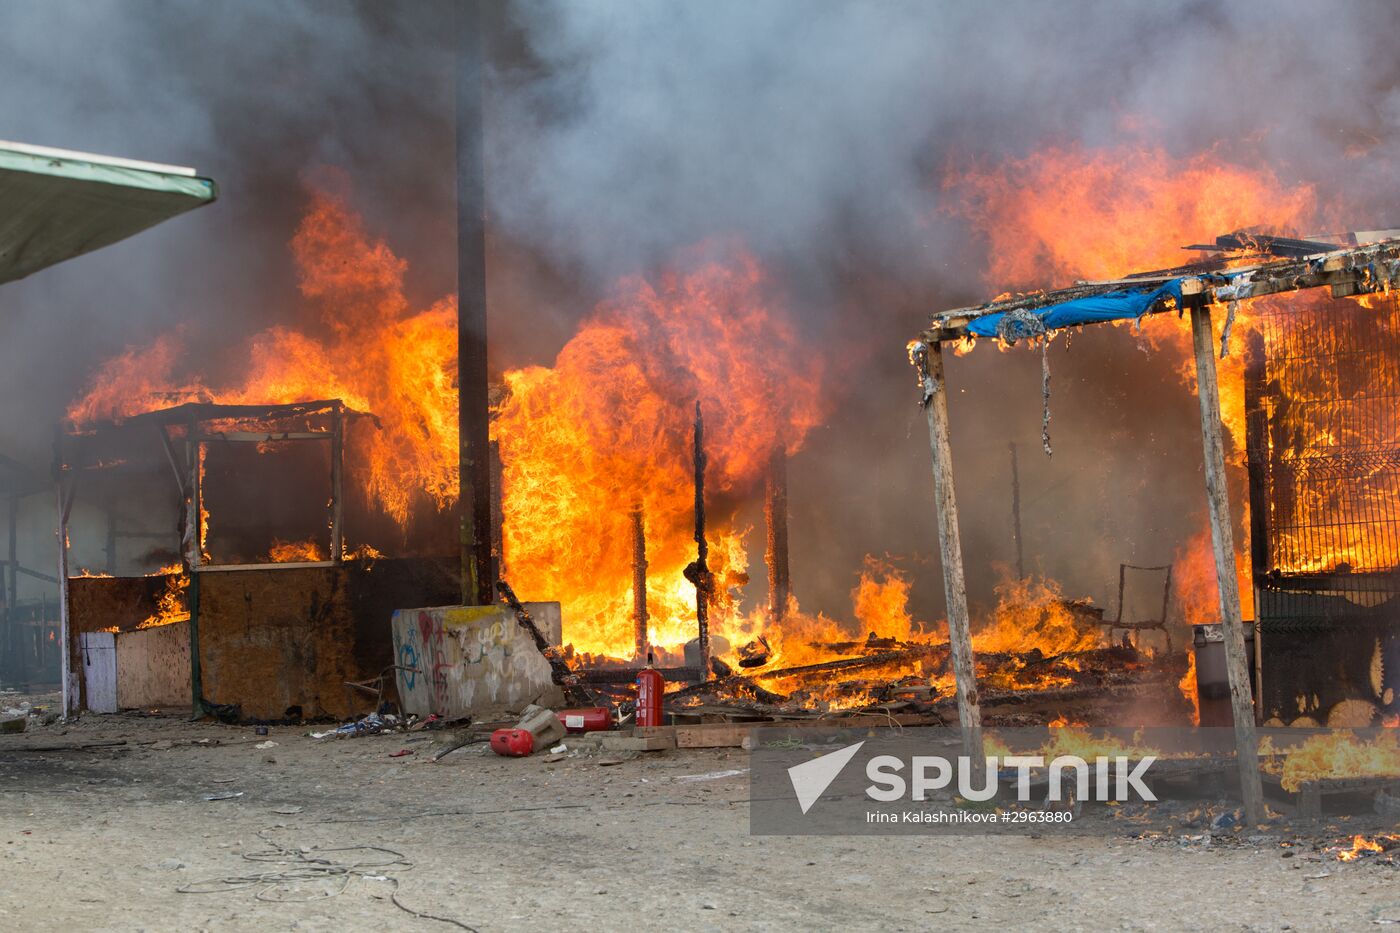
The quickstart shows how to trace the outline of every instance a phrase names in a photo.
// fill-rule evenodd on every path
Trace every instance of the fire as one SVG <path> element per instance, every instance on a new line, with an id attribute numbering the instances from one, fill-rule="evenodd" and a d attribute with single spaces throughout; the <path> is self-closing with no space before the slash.
<path id="1" fill-rule="evenodd" d="M 1362 835 L 1358 834 L 1353 836 L 1351 849 L 1339 852 L 1337 856 L 1339 861 L 1353 861 L 1368 853 L 1375 853 L 1384 852 L 1385 848 L 1378 842 L 1367 838 Z"/>
<path id="2" fill-rule="evenodd" d="M 722 258 L 693 256 L 655 283 L 633 278 L 597 309 L 559 353 L 552 367 L 534 366 L 505 373 L 508 391 L 492 424 L 503 464 L 505 566 L 516 592 L 561 600 L 567 624 L 566 638 L 579 651 L 616 657 L 633 655 L 631 510 L 641 504 L 647 537 L 649 634 L 652 645 L 674 651 L 695 636 L 695 589 L 682 572 L 695 557 L 693 534 L 692 433 L 696 398 L 704 408 L 709 566 L 716 579 L 711 629 L 735 644 L 751 637 L 755 621 L 742 618 L 732 590 L 747 580 L 748 557 L 734 504 L 760 487 L 774 447 L 795 453 L 821 417 L 821 363 L 801 344 L 794 322 L 774 296 L 756 260 L 742 253 Z"/>
<path id="3" fill-rule="evenodd" d="M 943 187 L 959 199 L 952 210 L 966 217 L 988 240 L 990 263 L 985 278 L 995 288 L 1069 285 L 1076 280 L 1107 280 L 1145 269 L 1177 267 L 1192 258 L 1180 248 L 1185 242 L 1213 242 L 1215 235 L 1241 229 L 1298 233 L 1318 219 L 1317 195 L 1310 185 L 1288 185 L 1267 168 L 1252 168 L 1227 160 L 1215 148 L 1191 157 L 1175 157 L 1159 147 L 1126 145 L 1096 149 L 1059 145 L 995 166 L 951 171 Z M 1217 362 L 1223 420 L 1233 444 L 1226 457 L 1233 466 L 1232 499 L 1246 506 L 1240 527 L 1236 529 L 1236 561 L 1243 618 L 1253 618 L 1246 494 L 1243 369 L 1243 335 L 1252 325 L 1251 302 L 1244 302 L 1233 328 L 1234 353 Z M 1194 538 L 1172 574 L 1189 623 L 1219 618 L 1209 531 Z M 1142 323 L 1141 337 L 1157 351 L 1172 354 L 1184 382 L 1194 386 L 1194 361 L 1189 323 L 1172 315 L 1159 315 Z M 1217 342 L 1223 325 L 1223 312 L 1212 315 Z"/>
<path id="4" fill-rule="evenodd" d="M 330 558 L 319 543 L 313 540 L 306 540 L 294 542 L 287 542 L 275 539 L 268 553 L 268 561 L 278 563 L 324 561 Z"/>
<path id="5" fill-rule="evenodd" d="M 181 572 L 173 574 L 167 577 L 165 589 L 158 599 L 156 612 L 137 625 L 137 629 L 147 629 L 190 620 L 190 614 L 187 598 L 190 581 L 189 575 Z"/>
<path id="6" fill-rule="evenodd" d="M 148 346 L 131 348 L 101 366 L 87 392 L 69 408 L 68 418 L 78 426 L 192 401 L 257 404 L 340 398 L 352 409 L 375 414 L 381 429 L 369 433 L 368 447 L 347 464 L 347 477 L 401 526 L 406 524 L 414 499 L 424 495 L 440 509 L 454 501 L 458 493 L 457 462 L 455 301 L 449 296 L 424 309 L 413 309 L 404 292 L 406 265 L 383 241 L 372 239 L 341 195 L 315 190 L 308 210 L 291 242 L 306 312 L 316 316 L 319 334 L 279 325 L 252 336 L 244 349 L 248 363 L 237 380 L 216 384 L 190 364 L 201 355 L 188 352 L 185 333 L 164 333 Z"/>
<path id="7" fill-rule="evenodd" d="M 1304 782 L 1338 778 L 1400 777 L 1400 739 L 1393 730 L 1384 730 L 1373 740 L 1367 741 L 1350 732 L 1338 731 L 1311 736 L 1301 744 L 1284 751 L 1281 765 L 1276 760 L 1267 766 L 1276 773 L 1281 773 L 1281 787 L 1291 792 L 1297 791 Z M 1260 744 L 1261 755 L 1277 756 L 1280 751 L 1273 746 L 1271 738 L 1266 737 Z"/>
<path id="8" fill-rule="evenodd" d="M 988 240 L 990 261 L 985 278 L 995 289 L 1067 285 L 1078 279 L 1110 279 L 1141 269 L 1174 267 L 1183 263 L 1182 238 L 1211 242 L 1216 235 L 1248 226 L 1291 229 L 1315 212 L 1316 194 L 1310 186 L 1287 186 L 1270 171 L 1230 163 L 1213 150 L 1188 158 L 1174 157 L 1159 147 L 1124 146 L 1096 149 L 1052 146 L 994 167 L 950 171 L 942 187 L 960 199 L 951 210 L 966 217 Z"/>
<path id="9" fill-rule="evenodd" d="M 1213 546 L 1209 528 L 1204 528 L 1191 537 L 1187 545 L 1176 552 L 1172 568 L 1172 596 L 1174 605 L 1179 608 L 1184 623 L 1188 625 L 1212 624 L 1220 621 L 1219 590 L 1216 577 Z M 1247 551 L 1237 548 L 1235 561 L 1242 619 L 1249 620 L 1254 617 L 1254 599 L 1251 566 Z"/>
<path id="10" fill-rule="evenodd" d="M 1093 622 L 1092 617 L 1076 611 L 1080 604 L 1064 599 L 1058 584 L 1049 580 L 1036 581 L 1032 578 L 1017 580 L 1006 578 L 996 586 L 998 604 L 989 624 L 973 636 L 973 651 L 980 653 L 1025 653 L 1035 649 L 1047 657 L 1098 648 L 1103 644 L 1102 632 Z"/>
<path id="11" fill-rule="evenodd" d="M 1190 703 L 1192 708 L 1191 717 L 1192 725 L 1198 726 L 1200 722 L 1200 709 L 1197 678 L 1197 670 L 1195 652 L 1190 650 L 1187 654 L 1188 660 L 1188 669 L 1178 683 L 1178 688 L 1186 700 Z"/>
<path id="12" fill-rule="evenodd" d="M 858 585 L 851 592 L 854 614 L 863 631 L 880 638 L 892 638 L 902 641 L 922 640 L 924 633 L 917 629 L 907 607 L 912 583 L 891 563 L 867 555 Z"/>

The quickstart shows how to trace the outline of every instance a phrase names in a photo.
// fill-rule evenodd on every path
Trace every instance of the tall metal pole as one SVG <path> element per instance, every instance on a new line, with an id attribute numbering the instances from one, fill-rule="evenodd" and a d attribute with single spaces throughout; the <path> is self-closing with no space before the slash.
<path id="1" fill-rule="evenodd" d="M 491 513 L 487 347 L 483 102 L 484 67 L 483 4 L 480 0 L 463 0 L 457 3 L 456 164 L 457 194 L 459 449 L 459 496 L 462 597 L 464 604 L 494 605 L 495 568 L 491 548 Z"/>
<path id="2" fill-rule="evenodd" d="M 1017 577 L 1020 581 L 1025 579 L 1020 502 L 1020 492 L 1017 450 L 1016 444 L 1012 441 L 1008 446 L 1010 454 L 1010 460 L 1012 483 L 1012 510 L 1013 536 L 1015 547 Z"/>
<path id="3" fill-rule="evenodd" d="M 917 370 L 923 395 L 921 401 L 926 413 L 930 436 L 939 545 L 944 577 L 950 645 L 964 751 L 975 769 L 982 767 L 985 761 L 980 712 L 980 701 L 970 634 L 970 624 L 952 469 L 948 410 L 941 343 L 935 340 L 929 343 L 919 341 L 911 346 L 911 361 Z"/>
<path id="4" fill-rule="evenodd" d="M 1265 816 L 1258 762 L 1254 715 L 1234 556 L 1233 529 L 1229 506 L 1223 449 L 1222 423 L 1209 307 L 1199 300 L 1186 296 L 1190 306 L 1196 370 L 1197 392 L 1200 405 L 1206 486 L 1228 677 L 1230 685 L 1238 765 L 1246 817 L 1251 826 L 1262 824 Z"/>

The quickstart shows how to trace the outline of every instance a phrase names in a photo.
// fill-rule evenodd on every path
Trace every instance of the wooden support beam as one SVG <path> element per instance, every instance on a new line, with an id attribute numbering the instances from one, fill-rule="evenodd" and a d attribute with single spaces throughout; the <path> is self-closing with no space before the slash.
<path id="1" fill-rule="evenodd" d="M 201 445 L 195 438 L 198 432 L 198 422 L 192 418 L 187 429 L 186 456 L 188 479 L 185 486 L 186 494 L 185 558 L 191 577 L 186 597 L 190 616 L 188 629 L 190 646 L 192 719 L 200 719 L 205 712 L 202 684 L 202 667 L 199 632 L 200 588 L 198 571 L 202 562 L 202 516 Z"/>
<path id="2" fill-rule="evenodd" d="M 981 724 L 980 705 L 970 633 L 970 624 L 953 478 L 945 379 L 941 343 L 915 345 L 910 357 L 919 372 L 931 443 L 934 489 L 940 553 L 944 574 L 950 646 L 956 682 L 957 701 L 964 751 L 978 772 L 985 760 Z"/>
<path id="3" fill-rule="evenodd" d="M 289 432 L 262 432 L 231 431 L 198 434 L 194 439 L 200 443 L 221 442 L 261 443 L 291 441 L 334 441 L 335 431 Z M 337 413 L 341 409 L 337 405 Z M 338 413 L 335 417 L 343 417 Z"/>
<path id="4" fill-rule="evenodd" d="M 1207 495 L 1235 732 L 1237 760 L 1247 820 L 1252 827 L 1264 823 L 1265 816 L 1258 760 L 1254 716 L 1234 556 L 1233 528 L 1229 505 L 1223 448 L 1222 426 L 1210 311 L 1208 305 L 1192 302 L 1191 313 L 1198 396 L 1200 404 Z"/>
<path id="5" fill-rule="evenodd" d="M 61 646 L 61 707 L 63 720 L 69 719 L 73 712 L 76 700 L 71 668 L 72 652 L 68 598 L 69 557 L 68 536 L 68 521 L 72 498 L 72 480 L 61 462 L 57 471 L 58 557 L 59 604 L 59 638 Z"/>
<path id="6" fill-rule="evenodd" d="M 642 502 L 638 501 L 634 506 L 631 514 L 633 551 L 632 560 L 633 582 L 633 613 L 635 644 L 634 661 L 647 664 L 649 652 L 649 622 L 647 602 L 647 572 L 648 566 L 646 554 L 645 520 Z"/>
<path id="7" fill-rule="evenodd" d="M 781 623 L 786 615 L 791 590 L 789 556 L 787 488 L 787 455 L 785 447 L 779 443 L 771 455 L 765 485 L 765 519 L 767 534 L 765 561 L 767 566 L 769 587 L 769 618 L 774 624 Z"/>
<path id="8" fill-rule="evenodd" d="M 344 434 L 344 408 L 337 402 L 333 416 L 333 427 L 331 437 L 331 497 L 330 510 L 331 542 L 330 557 L 332 561 L 339 562 L 343 556 L 343 512 Z"/>

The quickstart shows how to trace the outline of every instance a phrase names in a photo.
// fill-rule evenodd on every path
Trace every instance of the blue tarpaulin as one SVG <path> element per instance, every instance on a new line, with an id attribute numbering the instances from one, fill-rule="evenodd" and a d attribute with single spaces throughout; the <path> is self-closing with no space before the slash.
<path id="1" fill-rule="evenodd" d="M 1140 317 L 1160 301 L 1170 297 L 1179 303 L 1181 299 L 1181 277 L 1157 285 L 1151 289 L 1127 289 L 1074 299 L 1025 312 L 1039 319 L 1049 330 L 1085 324 Z M 966 328 L 969 333 L 984 337 L 998 337 L 998 327 L 1009 312 L 1002 312 L 973 319 Z"/>

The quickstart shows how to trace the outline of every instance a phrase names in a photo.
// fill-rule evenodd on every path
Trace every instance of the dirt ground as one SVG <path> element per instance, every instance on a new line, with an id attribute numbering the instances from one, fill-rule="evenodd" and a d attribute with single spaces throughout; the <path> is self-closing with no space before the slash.
<path id="1" fill-rule="evenodd" d="M 1057 930 L 1355 930 L 1400 921 L 1400 868 L 1373 858 L 1345 864 L 1310 846 L 1287 849 L 1267 838 L 1250 845 L 1199 836 L 1189 844 L 1126 838 L 750 837 L 746 754 L 738 749 L 650 752 L 616 763 L 617 755 L 502 760 L 479 746 L 427 762 L 442 736 L 391 734 L 339 740 L 309 738 L 305 728 L 274 727 L 262 738 L 250 727 L 189 723 L 178 717 L 121 715 L 39 726 L 20 736 L 0 736 L 0 930 L 563 930 L 893 930 L 1033 928 Z M 107 748 L 40 752 L 35 746 L 125 741 Z M 726 778 L 694 779 L 720 771 L 741 771 Z"/>

